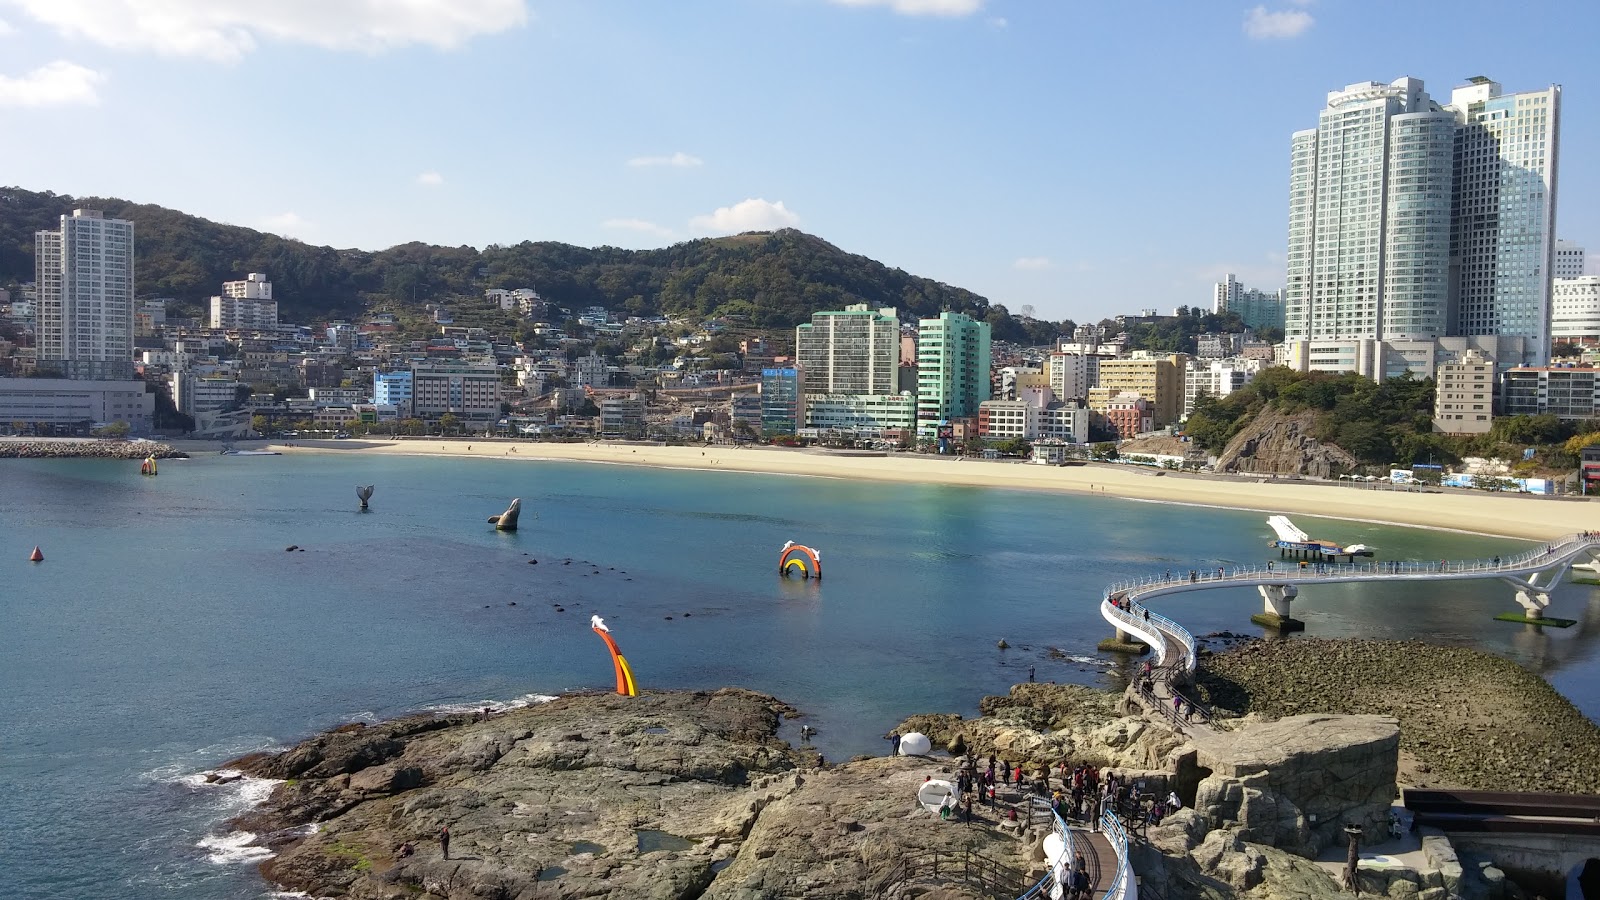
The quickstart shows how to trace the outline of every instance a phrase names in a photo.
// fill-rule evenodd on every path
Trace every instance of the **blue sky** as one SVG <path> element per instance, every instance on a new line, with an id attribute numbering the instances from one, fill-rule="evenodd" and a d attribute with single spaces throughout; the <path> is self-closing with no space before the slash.
<path id="1" fill-rule="evenodd" d="M 1600 4 L 1319 0 L 1115 2 L 1042 0 L 0 0 L 0 184 L 150 202 L 328 245 L 376 249 L 409 240 L 480 246 L 528 239 L 643 247 L 732 231 L 793 225 L 852 251 L 1058 319 L 1209 302 L 1210 282 L 1233 270 L 1250 286 L 1282 285 L 1290 132 L 1313 126 L 1328 91 L 1358 81 L 1421 77 L 1437 100 L 1471 75 L 1491 75 L 1510 91 L 1564 85 L 1558 232 L 1600 253 L 1600 99 Z"/>

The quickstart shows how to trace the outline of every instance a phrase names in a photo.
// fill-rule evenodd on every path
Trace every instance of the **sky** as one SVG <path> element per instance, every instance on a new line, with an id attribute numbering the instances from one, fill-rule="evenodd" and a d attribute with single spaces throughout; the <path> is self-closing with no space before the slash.
<path id="1" fill-rule="evenodd" d="M 1210 304 L 1211 284 L 1232 271 L 1250 288 L 1283 285 L 1290 133 L 1314 126 L 1329 91 L 1357 82 L 1418 76 L 1441 102 L 1468 77 L 1487 74 L 1512 91 L 1563 85 L 1557 233 L 1600 253 L 1600 54 L 1600 3 L 1352 0 L 614 0 L 0 0 L 0 184 L 77 195 L 114 196 L 339 247 L 377 249 L 412 240 L 479 247 L 534 239 L 640 248 L 741 231 L 794 226 L 854 252 L 1048 318 L 1092 319 L 1141 309 Z"/>

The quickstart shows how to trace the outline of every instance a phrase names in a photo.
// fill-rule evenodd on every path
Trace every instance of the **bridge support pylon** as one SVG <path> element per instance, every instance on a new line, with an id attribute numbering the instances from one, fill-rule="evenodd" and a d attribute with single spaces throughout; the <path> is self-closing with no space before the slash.
<path id="1" fill-rule="evenodd" d="M 1258 589 L 1264 600 L 1264 611 L 1251 617 L 1253 623 L 1284 632 L 1303 631 L 1305 627 L 1304 622 L 1291 617 L 1291 603 L 1298 594 L 1297 585 L 1287 584 L 1285 585 L 1258 585 Z"/>

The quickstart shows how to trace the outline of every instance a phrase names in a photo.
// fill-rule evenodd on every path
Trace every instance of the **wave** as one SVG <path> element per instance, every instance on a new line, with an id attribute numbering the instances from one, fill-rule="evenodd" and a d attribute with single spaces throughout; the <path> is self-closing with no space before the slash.
<path id="1" fill-rule="evenodd" d="M 557 696 L 535 693 L 529 693 L 511 700 L 484 700 L 473 702 L 451 702 L 428 705 L 421 708 L 425 711 L 448 714 L 463 714 L 480 712 L 486 708 L 493 713 L 502 713 L 509 710 L 527 707 L 556 700 Z"/>
<path id="2" fill-rule="evenodd" d="M 207 852 L 207 860 L 215 864 L 227 866 L 262 862 L 275 854 L 270 849 L 255 844 L 256 836 L 253 832 L 239 831 L 221 835 L 209 835 L 197 842 L 196 846 Z"/>

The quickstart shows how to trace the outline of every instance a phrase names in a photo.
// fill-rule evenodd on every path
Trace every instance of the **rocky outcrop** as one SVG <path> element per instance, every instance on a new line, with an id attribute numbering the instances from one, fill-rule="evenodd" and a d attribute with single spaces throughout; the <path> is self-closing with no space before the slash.
<path id="1" fill-rule="evenodd" d="M 1311 411 L 1288 414 L 1269 409 L 1262 412 L 1230 440 L 1219 456 L 1216 467 L 1219 472 L 1305 476 L 1328 478 L 1352 471 L 1360 465 L 1357 459 L 1339 447 L 1319 441 L 1313 435 L 1315 416 Z"/>
<path id="2" fill-rule="evenodd" d="M 143 441 L 97 440 L 0 440 L 0 458 L 51 459 L 85 458 L 94 459 L 142 460 L 152 456 L 158 459 L 188 458 L 188 454 L 162 443 Z"/>
<path id="3" fill-rule="evenodd" d="M 1360 825 L 1372 835 L 1387 830 L 1390 807 L 1397 794 L 1395 781 L 1400 733 L 1396 720 L 1379 716 L 1303 715 L 1195 737 L 1197 765 L 1212 772 L 1198 786 L 1194 807 L 1211 829 L 1234 829 L 1242 841 L 1263 844 L 1312 858 L 1325 847 L 1342 843 L 1345 824 Z"/>
<path id="4" fill-rule="evenodd" d="M 262 865 L 263 875 L 289 888 L 357 900 L 527 900 L 553 898 L 762 898 L 772 896 L 865 897 L 908 852 L 979 852 L 1021 869 L 1020 844 L 998 832 L 942 821 L 916 804 L 916 788 L 929 776 L 946 777 L 950 763 L 908 758 L 863 759 L 840 767 L 821 767 L 815 753 L 797 751 L 776 737 L 780 716 L 795 712 L 769 696 L 733 689 L 712 692 L 572 696 L 480 720 L 474 716 L 417 716 L 373 726 L 347 726 L 310 739 L 282 753 L 252 756 L 230 764 L 252 775 L 285 779 L 265 806 L 231 823 L 256 834 L 279 854 Z M 435 838 L 446 824 L 452 837 L 447 861 Z M 975 897 L 954 883 L 939 886 L 949 898 Z"/>
<path id="5" fill-rule="evenodd" d="M 1207 658 L 1197 676 L 1203 695 L 1214 707 L 1275 717 L 1315 712 L 1393 716 L 1401 728 L 1402 782 L 1408 785 L 1492 790 L 1526 790 L 1529 767 L 1537 768 L 1540 790 L 1590 794 L 1600 792 L 1600 728 L 1542 678 L 1515 663 L 1472 648 L 1435 646 L 1418 642 L 1298 639 L 1288 642 L 1255 642 Z"/>

